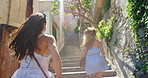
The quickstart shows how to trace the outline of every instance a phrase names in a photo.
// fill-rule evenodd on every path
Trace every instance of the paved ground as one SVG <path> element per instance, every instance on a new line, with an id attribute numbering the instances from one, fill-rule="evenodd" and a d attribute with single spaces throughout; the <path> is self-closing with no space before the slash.
<path id="1" fill-rule="evenodd" d="M 79 34 L 77 33 L 73 33 L 65 37 L 65 45 L 60 53 L 61 57 L 65 57 L 76 56 L 80 56 L 81 55 L 81 51 L 79 41 Z"/>

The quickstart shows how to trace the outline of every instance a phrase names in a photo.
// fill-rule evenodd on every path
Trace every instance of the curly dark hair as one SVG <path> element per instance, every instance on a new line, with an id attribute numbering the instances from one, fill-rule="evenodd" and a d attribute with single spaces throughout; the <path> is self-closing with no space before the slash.
<path id="1" fill-rule="evenodd" d="M 43 31 L 44 25 L 45 23 L 46 25 L 46 15 L 41 13 L 37 13 L 32 15 L 31 15 L 29 19 L 24 23 L 22 24 L 17 35 L 14 40 L 10 43 L 9 48 L 14 51 L 15 51 L 14 57 L 18 58 L 17 59 L 17 60 L 21 60 L 26 56 L 24 55 L 28 55 L 32 58 L 33 55 L 34 57 L 34 49 L 38 47 L 36 47 L 36 42 L 38 37 L 41 33 L 42 29 Z"/>

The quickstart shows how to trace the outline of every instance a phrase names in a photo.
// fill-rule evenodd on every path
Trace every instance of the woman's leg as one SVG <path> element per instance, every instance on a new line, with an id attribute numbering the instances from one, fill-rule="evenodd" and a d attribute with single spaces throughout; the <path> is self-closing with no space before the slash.
<path id="1" fill-rule="evenodd" d="M 96 74 L 96 78 L 101 78 L 102 76 L 102 72 L 97 72 Z"/>

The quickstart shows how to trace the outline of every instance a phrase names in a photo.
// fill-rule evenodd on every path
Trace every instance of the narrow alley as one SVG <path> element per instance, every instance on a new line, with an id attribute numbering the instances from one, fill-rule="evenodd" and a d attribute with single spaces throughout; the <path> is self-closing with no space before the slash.
<path id="1" fill-rule="evenodd" d="M 95 73 L 97 77 L 108 78 L 148 78 L 148 0 L 0 0 L 0 78 L 49 78 L 53 78 L 54 74 L 60 78 L 91 78 L 85 73 L 93 74 Z M 80 61 L 82 58 L 82 41 L 84 41 L 83 50 L 83 54 L 84 58 L 83 62 L 86 62 L 86 66 L 87 70 L 79 65 Z M 50 73 L 46 75 L 45 71 L 41 69 L 44 68 L 48 73 L 50 69 L 50 65 L 54 67 L 56 72 Z M 36 58 L 38 59 L 45 57 L 38 64 L 31 58 L 35 56 L 42 56 Z M 17 70 L 21 69 L 21 65 L 25 65 L 23 70 L 25 70 L 27 70 L 27 76 L 25 71 L 22 71 L 20 75 L 17 71 Z M 26 62 L 27 57 L 28 55 L 32 57 Z M 17 77 L 12 76 L 16 76 L 15 72 L 21 76 Z M 30 65 L 32 69 L 28 71 L 28 67 Z M 85 51 L 87 54 L 91 57 L 86 57 Z M 25 59 L 25 62 L 19 62 Z M 45 56 L 49 56 L 48 60 Z M 28 73 L 34 71 L 33 74 Z M 41 37 L 39 36 L 44 36 L 48 38 Z M 103 60 L 97 59 L 98 57 Z M 46 76 L 50 74 L 52 76 Z M 50 36 L 51 38 L 52 41 L 50 41 Z M 60 64 L 62 60 L 62 65 Z M 34 72 L 37 68 L 38 70 Z M 109 69 L 105 71 L 104 69 Z M 103 71 L 103 75 L 102 72 L 97 71 Z M 82 35 L 84 38 L 83 40 Z"/>

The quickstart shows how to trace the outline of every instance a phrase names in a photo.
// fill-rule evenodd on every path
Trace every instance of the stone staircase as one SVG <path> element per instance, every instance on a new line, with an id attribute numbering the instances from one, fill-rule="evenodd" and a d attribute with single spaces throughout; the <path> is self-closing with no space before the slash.
<path id="1" fill-rule="evenodd" d="M 61 52 L 60 51 L 60 55 L 62 60 L 62 69 L 63 73 L 61 74 L 63 74 L 63 78 L 91 78 L 85 73 L 84 68 L 80 68 L 79 66 L 79 62 L 81 58 L 81 51 L 79 41 L 79 34 L 75 33 L 72 33 L 72 34 L 66 37 L 65 38 L 65 44 Z M 103 73 L 103 77 L 101 78 L 120 78 L 116 76 L 116 72 L 110 69 L 111 70 L 108 70 L 104 72 Z"/>
<path id="2" fill-rule="evenodd" d="M 79 62 L 81 57 L 79 56 L 74 56 L 76 57 L 73 56 L 71 57 L 62 57 L 62 68 L 63 72 L 62 75 L 63 73 L 63 78 L 91 78 L 85 73 L 84 68 L 80 68 L 79 66 Z M 103 77 L 101 78 L 117 78 L 116 73 L 116 72 L 110 69 L 111 70 L 108 70 L 104 72 L 103 73 Z"/>

